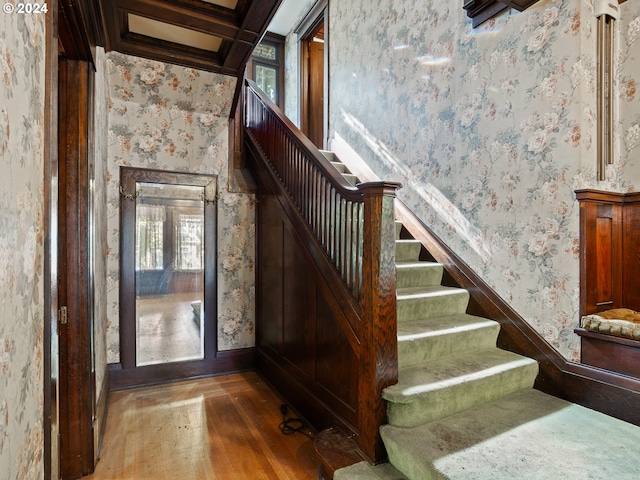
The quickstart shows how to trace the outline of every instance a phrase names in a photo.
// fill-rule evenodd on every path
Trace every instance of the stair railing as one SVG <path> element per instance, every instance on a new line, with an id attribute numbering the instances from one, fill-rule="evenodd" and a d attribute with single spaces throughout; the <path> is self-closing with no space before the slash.
<path id="1" fill-rule="evenodd" d="M 312 143 L 264 94 L 254 82 L 245 80 L 245 132 L 259 149 L 267 165 L 286 193 L 290 202 L 305 220 L 310 230 L 337 270 L 360 310 L 360 325 L 355 326 L 360 346 L 360 369 L 358 381 L 358 443 L 364 454 L 374 461 L 384 458 L 384 449 L 377 430 L 386 421 L 385 406 L 381 396 L 382 389 L 397 382 L 397 339 L 394 206 L 395 192 L 400 185 L 393 182 L 371 182 L 351 186 Z"/>

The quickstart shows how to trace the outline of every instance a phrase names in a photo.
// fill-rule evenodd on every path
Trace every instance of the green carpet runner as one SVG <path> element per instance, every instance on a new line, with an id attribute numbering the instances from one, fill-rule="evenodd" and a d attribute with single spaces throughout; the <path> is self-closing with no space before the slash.
<path id="1" fill-rule="evenodd" d="M 335 471 L 334 480 L 374 480 L 485 479 L 489 480 L 534 479 L 640 479 L 640 428 L 534 390 L 533 385 L 538 372 L 538 364 L 533 360 L 495 347 L 500 325 L 491 320 L 466 314 L 469 298 L 467 290 L 442 285 L 443 266 L 433 262 L 419 261 L 422 245 L 416 240 L 401 238 L 402 226 L 398 222 L 396 232 L 397 293 L 399 383 L 384 390 L 382 395 L 387 403 L 388 424 L 381 427 L 380 432 L 389 456 L 389 464 L 373 466 L 363 462 Z M 330 158 L 341 169 L 335 158 Z"/>

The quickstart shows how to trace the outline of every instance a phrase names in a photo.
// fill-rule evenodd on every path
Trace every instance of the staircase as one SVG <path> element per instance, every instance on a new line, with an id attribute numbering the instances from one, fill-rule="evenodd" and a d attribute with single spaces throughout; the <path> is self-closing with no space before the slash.
<path id="1" fill-rule="evenodd" d="M 399 382 L 383 391 L 387 406 L 388 424 L 381 427 L 380 432 L 389 456 L 389 464 L 374 467 L 363 462 L 335 471 L 335 480 L 394 479 L 422 480 L 446 478 L 455 479 L 570 479 L 640 478 L 640 455 L 637 451 L 640 428 L 545 394 L 532 388 L 539 369 L 536 361 L 495 347 L 500 325 L 492 320 L 467 314 L 469 291 L 442 285 L 444 267 L 437 263 L 420 260 L 422 245 L 404 232 L 401 223 L 396 223 L 397 302 Z M 348 172 L 330 153 L 324 153 L 341 172 Z"/>

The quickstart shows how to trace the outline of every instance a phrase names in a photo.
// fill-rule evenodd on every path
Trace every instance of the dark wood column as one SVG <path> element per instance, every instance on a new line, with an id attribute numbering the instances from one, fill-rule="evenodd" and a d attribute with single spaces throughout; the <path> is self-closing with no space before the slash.
<path id="1" fill-rule="evenodd" d="M 93 100 L 93 69 L 90 62 L 60 58 L 59 67 L 59 219 L 59 246 L 58 251 L 59 275 L 60 389 L 60 478 L 78 478 L 92 472 L 94 467 L 94 447 L 93 418 L 95 384 L 92 369 L 93 352 L 91 326 L 92 321 L 89 258 L 89 168 L 92 140 L 91 116 Z"/>

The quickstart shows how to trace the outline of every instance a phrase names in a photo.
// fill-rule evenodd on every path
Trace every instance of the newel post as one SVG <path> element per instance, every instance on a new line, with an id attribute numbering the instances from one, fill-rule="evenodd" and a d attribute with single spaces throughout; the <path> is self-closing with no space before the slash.
<path id="1" fill-rule="evenodd" d="M 397 383 L 398 375 L 397 348 L 396 276 L 395 265 L 395 235 L 394 202 L 396 191 L 400 184 L 391 182 L 373 182 L 359 185 L 364 197 L 363 284 L 361 306 L 364 325 L 362 337 L 358 398 L 359 444 L 363 452 L 376 464 L 386 459 L 386 453 L 379 434 L 379 427 L 386 422 L 386 407 L 381 395 L 382 390 L 388 386 Z"/>

